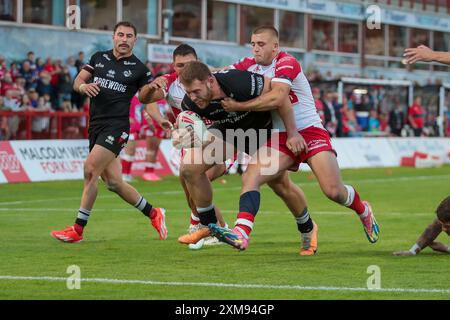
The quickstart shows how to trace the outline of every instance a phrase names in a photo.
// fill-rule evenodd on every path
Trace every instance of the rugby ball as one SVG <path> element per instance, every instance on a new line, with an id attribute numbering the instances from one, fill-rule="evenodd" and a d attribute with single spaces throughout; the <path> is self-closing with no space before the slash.
<path id="1" fill-rule="evenodd" d="M 189 129 L 194 131 L 194 132 L 201 141 L 201 142 L 205 142 L 207 138 L 207 129 L 205 124 L 201 117 L 197 113 L 190 111 L 182 111 L 178 116 L 176 122 L 178 129 Z"/>

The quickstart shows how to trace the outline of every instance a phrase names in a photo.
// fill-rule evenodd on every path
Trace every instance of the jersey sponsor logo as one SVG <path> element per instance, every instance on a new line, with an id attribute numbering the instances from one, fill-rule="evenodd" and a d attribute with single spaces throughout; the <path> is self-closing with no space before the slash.
<path id="1" fill-rule="evenodd" d="M 251 76 L 251 95 L 252 97 L 255 93 L 256 87 L 256 81 L 255 76 L 253 73 Z"/>
<path id="2" fill-rule="evenodd" d="M 242 113 L 232 112 L 226 114 L 226 118 L 215 120 L 212 122 L 215 124 L 234 124 L 238 123 L 244 119 L 248 116 L 251 115 L 251 112 L 248 112 L 250 111 Z M 219 110 L 215 113 L 220 113 L 224 112 L 223 110 Z M 213 115 L 212 112 L 211 115 Z"/>
<path id="3" fill-rule="evenodd" d="M 227 69 L 223 69 L 225 70 L 218 70 L 211 73 L 213 74 L 225 74 L 229 73 L 229 70 Z"/>
<path id="4" fill-rule="evenodd" d="M 261 95 L 264 85 L 263 79 L 261 76 L 254 74 L 252 74 L 251 77 L 251 96 L 255 96 L 255 92 L 257 96 Z"/>
<path id="5" fill-rule="evenodd" d="M 262 77 L 258 77 L 257 80 L 257 84 L 256 95 L 259 96 L 261 95 L 264 88 L 264 82 Z"/>
<path id="6" fill-rule="evenodd" d="M 109 61 L 111 61 L 111 60 L 107 54 L 103 54 L 103 57 Z"/>
<path id="7" fill-rule="evenodd" d="M 98 63 L 94 66 L 97 68 L 104 68 L 105 67 L 102 63 Z"/>
<path id="8" fill-rule="evenodd" d="M 136 62 L 132 62 L 124 61 L 124 65 L 129 66 L 136 65 L 137 63 Z"/>
<path id="9" fill-rule="evenodd" d="M 107 75 L 108 76 L 106 77 L 115 78 L 115 74 L 117 73 L 113 70 L 109 70 Z"/>
<path id="10" fill-rule="evenodd" d="M 146 73 L 147 78 L 148 77 L 152 75 L 152 72 L 150 71 Z"/>
<path id="11" fill-rule="evenodd" d="M 132 72 L 129 70 L 125 71 L 124 70 L 123 75 L 128 78 L 132 76 Z"/>
<path id="12" fill-rule="evenodd" d="M 109 89 L 115 91 L 123 93 L 125 93 L 127 89 L 127 86 L 112 80 L 95 77 L 94 79 L 94 83 L 98 84 L 101 88 Z"/>

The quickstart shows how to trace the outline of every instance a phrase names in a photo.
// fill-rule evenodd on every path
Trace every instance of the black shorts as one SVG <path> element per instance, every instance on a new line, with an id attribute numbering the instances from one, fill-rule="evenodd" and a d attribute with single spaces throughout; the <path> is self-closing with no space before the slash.
<path id="1" fill-rule="evenodd" d="M 118 156 L 127 143 L 129 138 L 130 125 L 128 121 L 105 121 L 100 123 L 90 124 L 89 129 L 89 151 L 92 151 L 95 145 L 99 145 L 109 150 Z"/>
<path id="2" fill-rule="evenodd" d="M 221 139 L 234 146 L 235 150 L 246 153 L 251 156 L 260 148 L 265 145 L 270 138 L 272 129 L 272 124 L 271 122 L 266 125 L 268 126 L 258 129 L 251 128 L 249 129 L 233 128 L 224 126 L 224 125 L 215 123 L 210 126 L 208 130 Z"/>

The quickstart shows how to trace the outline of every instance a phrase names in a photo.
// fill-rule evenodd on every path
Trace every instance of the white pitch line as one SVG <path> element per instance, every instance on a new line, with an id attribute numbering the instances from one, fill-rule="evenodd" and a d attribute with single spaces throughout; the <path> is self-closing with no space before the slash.
<path id="1" fill-rule="evenodd" d="M 361 184 L 365 183 L 370 184 L 374 184 L 392 182 L 405 181 L 428 180 L 445 180 L 450 179 L 450 175 L 430 175 L 426 176 L 404 177 L 380 178 L 369 179 L 355 180 L 346 180 L 345 182 L 349 184 Z M 39 203 L 52 202 L 56 200 L 53 198 L 47 198 L 49 199 L 27 200 L 7 202 L 0 202 L 0 206 L 27 204 Z M 173 191 L 150 192 L 141 193 L 145 196 L 164 195 L 171 195 L 184 194 L 184 191 L 180 190 L 171 190 Z M 216 188 L 214 190 L 215 193 L 223 191 L 240 190 L 242 186 L 238 186 L 234 187 L 230 187 Z M 82 197 L 68 197 L 66 198 L 57 198 L 58 202 L 65 201 L 73 201 L 80 200 Z M 319 183 L 316 181 L 309 181 L 296 184 L 301 187 L 312 185 L 316 185 Z M 103 195 L 98 198 L 101 199 L 109 199 L 116 198 L 118 195 Z"/>
<path id="2" fill-rule="evenodd" d="M 379 292 L 404 293 L 429 293 L 450 294 L 450 289 L 442 289 L 390 288 L 373 289 L 353 287 L 338 287 L 316 286 L 286 285 L 275 285 L 253 284 L 237 284 L 217 283 L 195 282 L 170 282 L 156 281 L 134 280 L 111 279 L 95 278 L 86 278 L 84 279 L 80 279 L 81 282 L 102 283 L 119 284 L 133 284 L 159 286 L 185 286 L 208 287 L 226 288 L 249 289 L 291 290 L 304 291 L 347 291 L 372 293 Z M 69 279 L 61 277 L 32 277 L 10 276 L 0 276 L 0 280 L 13 281 L 36 281 L 59 282 L 65 282 Z"/>

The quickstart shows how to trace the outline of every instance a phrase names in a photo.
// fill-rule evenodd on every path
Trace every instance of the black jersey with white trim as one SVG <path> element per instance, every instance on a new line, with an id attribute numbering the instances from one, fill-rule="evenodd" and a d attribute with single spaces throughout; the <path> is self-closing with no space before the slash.
<path id="1" fill-rule="evenodd" d="M 149 69 L 134 55 L 124 58 L 118 60 L 113 54 L 113 50 L 101 52 L 95 53 L 91 58 L 89 63 L 82 68 L 91 73 L 93 83 L 97 83 L 100 88 L 100 92 L 95 98 L 91 99 L 90 110 L 90 122 L 94 123 L 112 119 L 116 119 L 129 121 L 129 110 L 132 98 L 137 91 L 152 80 L 152 75 Z"/>
<path id="2" fill-rule="evenodd" d="M 200 108 L 186 95 L 183 100 L 182 105 L 182 110 L 189 110 L 195 112 L 203 118 L 213 121 L 214 125 L 227 129 L 241 129 L 245 130 L 252 129 L 266 129 L 271 127 L 271 112 L 226 112 L 221 105 L 221 100 L 214 100 L 204 109 Z M 264 87 L 264 76 L 252 72 L 237 70 L 229 70 L 216 73 L 213 73 L 225 95 L 240 102 L 248 101 L 258 97 L 262 94 Z"/>

